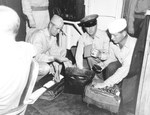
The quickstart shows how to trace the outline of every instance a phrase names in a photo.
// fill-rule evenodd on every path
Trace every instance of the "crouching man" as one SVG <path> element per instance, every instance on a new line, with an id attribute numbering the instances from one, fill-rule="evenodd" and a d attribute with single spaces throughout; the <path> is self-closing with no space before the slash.
<path id="1" fill-rule="evenodd" d="M 109 42 L 110 40 L 106 32 L 106 31 L 101 30 L 96 27 L 98 27 L 97 20 L 98 16 L 97 14 L 94 14 L 86 16 L 80 21 L 79 26 L 81 26 L 84 32 L 82 36 L 80 38 L 78 42 L 77 49 L 75 57 L 77 66 L 80 69 L 92 69 L 92 66 L 97 63 L 101 62 L 101 60 L 106 60 L 108 55 L 107 56 L 109 46 Z M 99 56 L 96 54 L 100 54 Z M 100 55 L 103 54 L 105 55 Z"/>
<path id="2" fill-rule="evenodd" d="M 44 76 L 50 73 L 54 75 L 54 80 L 58 82 L 60 81 L 60 74 L 62 67 L 62 63 L 65 63 L 65 65 L 69 65 L 67 64 L 71 62 L 65 57 L 66 55 L 66 50 L 59 46 L 58 42 L 57 42 L 59 38 L 57 38 L 57 34 L 61 32 L 62 29 L 64 24 L 63 20 L 60 16 L 56 15 L 54 15 L 51 20 L 47 28 L 39 30 L 36 30 L 29 38 L 27 42 L 31 43 L 35 46 L 37 51 L 37 56 L 36 54 L 35 58 L 39 63 L 40 67 L 39 76 L 40 76 L 38 80 L 42 78 Z M 42 16 L 41 18 L 43 18 Z"/>
<path id="3" fill-rule="evenodd" d="M 128 35 L 127 30 L 126 32 L 127 23 L 125 19 L 116 19 L 115 21 L 111 23 L 108 27 L 108 29 L 111 35 L 111 38 L 112 42 L 110 42 L 110 54 L 109 59 L 108 59 L 105 61 L 98 64 L 101 68 L 105 68 L 106 69 L 105 80 L 103 83 L 98 83 L 94 84 L 94 87 L 97 88 L 103 88 L 107 86 L 110 87 L 121 82 L 127 75 L 129 71 L 132 57 L 134 49 L 136 42 L 136 38 L 134 38 Z"/>

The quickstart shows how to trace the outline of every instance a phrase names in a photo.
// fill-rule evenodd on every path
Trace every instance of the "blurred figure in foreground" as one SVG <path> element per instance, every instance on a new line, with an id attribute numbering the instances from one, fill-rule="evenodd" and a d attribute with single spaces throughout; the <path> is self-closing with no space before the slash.
<path id="1" fill-rule="evenodd" d="M 8 111 L 18 106 L 22 93 L 26 85 L 28 79 L 29 69 L 30 71 L 30 66 L 33 56 L 35 56 L 36 53 L 34 48 L 31 44 L 23 42 L 16 42 L 15 39 L 19 29 L 20 24 L 20 20 L 19 17 L 15 11 L 8 7 L 4 6 L 0 6 L 0 50 L 1 54 L 0 61 L 0 68 L 1 72 L 0 81 L 0 114 L 3 114 Z"/>
<path id="2" fill-rule="evenodd" d="M 20 26 L 18 32 L 18 33 L 15 39 L 17 40 L 15 41 L 25 41 L 26 33 L 26 24 L 25 15 L 23 13 L 22 9 L 21 0 L 0 0 L 0 5 L 4 5 L 11 8 L 16 11 L 19 16 L 20 20 Z"/>

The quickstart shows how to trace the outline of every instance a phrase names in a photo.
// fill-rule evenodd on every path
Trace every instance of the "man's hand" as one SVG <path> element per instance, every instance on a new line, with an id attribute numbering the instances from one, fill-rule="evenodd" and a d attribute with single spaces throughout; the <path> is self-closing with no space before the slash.
<path id="1" fill-rule="evenodd" d="M 93 84 L 94 88 L 105 88 L 107 85 L 104 83 L 95 83 L 97 84 Z"/>
<path id="2" fill-rule="evenodd" d="M 101 62 L 96 65 L 100 66 L 103 70 L 106 66 L 104 62 L 103 62 Z"/>
<path id="3" fill-rule="evenodd" d="M 107 60 L 109 54 L 108 51 L 103 49 L 103 50 L 100 51 L 98 57 L 99 59 L 104 61 Z"/>
<path id="4" fill-rule="evenodd" d="M 54 57 L 53 56 L 49 56 L 48 61 L 49 62 L 53 62 L 54 61 Z"/>
<path id="5" fill-rule="evenodd" d="M 95 57 L 96 59 L 99 55 L 99 50 L 93 48 L 92 50 L 91 48 L 91 56 Z"/>
<path id="6" fill-rule="evenodd" d="M 61 81 L 59 80 L 61 80 L 59 75 L 56 71 L 54 78 L 53 77 L 54 81 L 59 82 Z"/>
<path id="7" fill-rule="evenodd" d="M 65 68 L 70 67 L 74 67 L 74 66 L 70 60 L 66 61 L 68 62 L 64 62 L 64 64 Z"/>
<path id="8" fill-rule="evenodd" d="M 30 16 L 29 23 L 30 28 L 36 28 L 36 24 L 34 19 L 35 18 L 31 17 Z"/>
<path id="9" fill-rule="evenodd" d="M 69 61 L 69 59 L 65 57 L 55 57 L 54 60 L 60 63 Z"/>
<path id="10" fill-rule="evenodd" d="M 130 22 L 129 26 L 128 27 L 128 31 L 130 34 L 134 34 L 134 30 L 135 32 L 133 23 Z"/>
<path id="11" fill-rule="evenodd" d="M 52 56 L 46 56 L 41 60 L 44 62 L 49 63 L 54 61 L 54 57 Z"/>

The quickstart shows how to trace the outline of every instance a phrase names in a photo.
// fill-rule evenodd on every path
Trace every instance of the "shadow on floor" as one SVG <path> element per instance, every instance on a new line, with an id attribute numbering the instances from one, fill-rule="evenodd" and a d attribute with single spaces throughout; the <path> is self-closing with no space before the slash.
<path id="1" fill-rule="evenodd" d="M 70 94 L 66 93 L 63 93 L 60 95 L 55 99 L 51 101 L 50 101 L 39 99 L 32 105 L 29 105 L 27 108 L 25 115 L 110 115 L 112 114 L 108 111 L 101 109 L 97 108 L 97 107 L 92 105 L 88 106 L 87 105 L 87 104 L 82 101 L 82 97 L 79 95 Z"/>

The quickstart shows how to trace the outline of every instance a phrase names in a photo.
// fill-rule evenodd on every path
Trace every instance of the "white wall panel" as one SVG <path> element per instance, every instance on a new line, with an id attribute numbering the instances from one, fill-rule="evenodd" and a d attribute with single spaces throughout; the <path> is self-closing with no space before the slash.
<path id="1" fill-rule="evenodd" d="M 98 22 L 98 28 L 104 30 L 105 30 L 107 29 L 107 25 L 116 18 L 120 18 L 122 15 L 123 0 L 85 0 L 85 6 L 86 6 L 85 8 L 86 12 L 85 10 L 86 15 L 93 14 L 97 14 L 99 15 Z"/>

